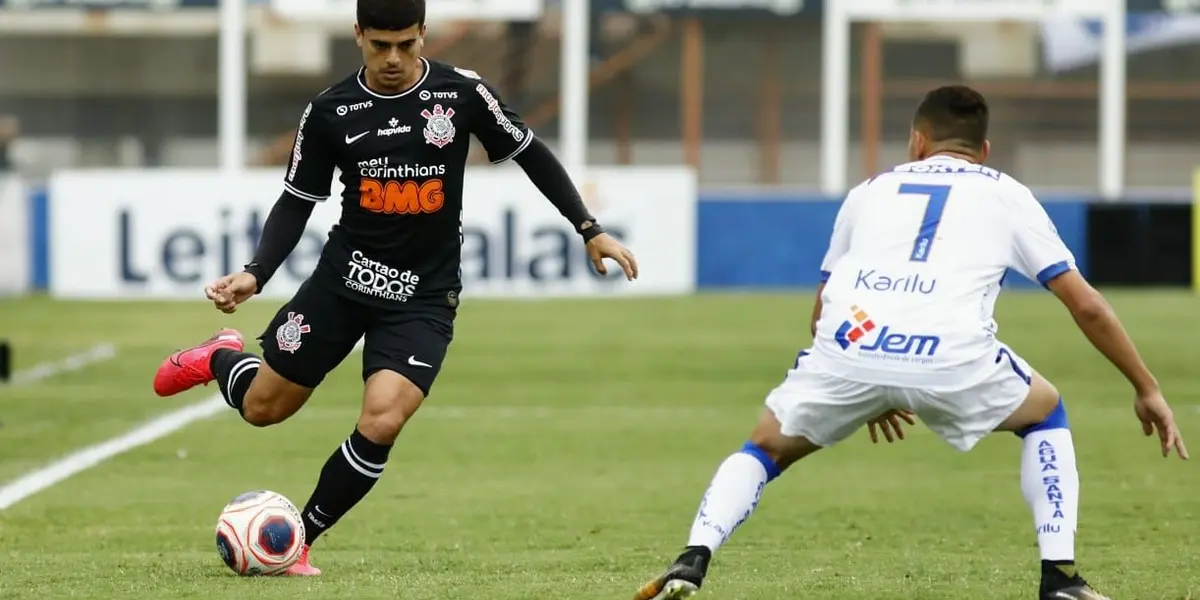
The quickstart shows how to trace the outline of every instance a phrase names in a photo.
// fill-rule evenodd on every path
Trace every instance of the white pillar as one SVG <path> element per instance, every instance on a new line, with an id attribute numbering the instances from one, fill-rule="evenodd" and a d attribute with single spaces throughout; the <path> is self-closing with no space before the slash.
<path id="1" fill-rule="evenodd" d="M 246 13 L 245 0 L 220 0 L 219 67 L 218 110 L 218 137 L 221 169 L 229 173 L 237 173 L 246 167 L 247 137 L 247 107 Z"/>
<path id="2" fill-rule="evenodd" d="M 560 72 L 561 83 L 559 140 L 561 159 L 568 171 L 574 174 L 580 173 L 587 163 L 589 94 L 588 85 L 590 66 L 589 48 L 590 10 L 590 0 L 562 0 L 562 30 Z"/>
<path id="3" fill-rule="evenodd" d="M 822 43 L 822 92 L 821 115 L 821 191 L 828 195 L 840 195 L 846 191 L 847 164 L 848 157 L 850 64 L 849 16 L 844 12 L 840 3 L 835 1 L 825 3 Z"/>
<path id="4" fill-rule="evenodd" d="M 1125 48 L 1126 38 L 1126 8 L 1123 2 L 1109 2 L 1103 25 L 1103 46 L 1100 69 L 1099 126 L 1099 186 L 1101 194 L 1107 200 L 1117 200 L 1124 192 L 1127 117 L 1126 112 L 1126 93 L 1127 61 Z"/>

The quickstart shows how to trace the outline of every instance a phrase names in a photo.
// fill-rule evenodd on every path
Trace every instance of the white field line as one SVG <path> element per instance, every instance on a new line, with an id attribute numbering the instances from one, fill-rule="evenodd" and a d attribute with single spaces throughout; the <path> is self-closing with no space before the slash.
<path id="1" fill-rule="evenodd" d="M 29 368 L 14 372 L 6 385 L 12 386 L 32 384 L 60 374 L 79 370 L 89 365 L 109 360 L 115 357 L 117 353 L 115 345 L 108 343 L 102 343 L 83 352 L 70 355 L 60 360 L 39 363 Z"/>
<path id="2" fill-rule="evenodd" d="M 229 409 L 222 396 L 218 394 L 200 402 L 192 404 L 163 415 L 121 435 L 100 443 L 77 450 L 44 467 L 32 471 L 0 487 L 0 512 L 5 509 L 72 476 L 97 465 L 113 457 L 166 436 L 196 421 L 210 417 Z"/>
<path id="3" fill-rule="evenodd" d="M 25 499 L 58 483 L 114 457 L 167 436 L 193 423 L 216 415 L 229 409 L 220 393 L 151 420 L 123 434 L 100 443 L 79 449 L 43 467 L 30 472 L 0 487 L 0 512 Z M 354 349 L 361 349 L 363 343 L 361 339 Z"/>

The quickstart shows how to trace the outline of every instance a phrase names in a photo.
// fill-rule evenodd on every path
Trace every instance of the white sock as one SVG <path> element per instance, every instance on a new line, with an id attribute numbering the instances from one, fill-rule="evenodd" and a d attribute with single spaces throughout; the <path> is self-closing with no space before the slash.
<path id="1" fill-rule="evenodd" d="M 715 552 L 754 511 L 766 484 L 780 472 L 761 451 L 754 448 L 756 454 L 744 450 L 731 455 L 721 464 L 713 478 L 702 500 L 689 536 L 687 546 L 704 546 Z M 767 464 L 773 469 L 769 474 Z"/>
<path id="2" fill-rule="evenodd" d="M 1074 561 L 1074 542 L 1077 525 L 1080 486 L 1072 435 L 1068 428 L 1055 428 L 1030 432 L 1024 437 L 1021 470 L 1022 491 L 1032 510 L 1042 560 Z"/>

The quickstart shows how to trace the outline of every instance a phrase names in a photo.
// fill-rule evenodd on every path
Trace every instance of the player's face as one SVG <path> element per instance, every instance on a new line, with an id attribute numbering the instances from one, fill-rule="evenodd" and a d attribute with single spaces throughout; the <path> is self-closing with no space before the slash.
<path id="1" fill-rule="evenodd" d="M 418 74 L 425 27 L 414 25 L 406 29 L 397 31 L 370 29 L 362 29 L 355 25 L 356 40 L 362 52 L 369 84 L 383 93 L 393 93 L 402 91 L 414 84 Z"/>

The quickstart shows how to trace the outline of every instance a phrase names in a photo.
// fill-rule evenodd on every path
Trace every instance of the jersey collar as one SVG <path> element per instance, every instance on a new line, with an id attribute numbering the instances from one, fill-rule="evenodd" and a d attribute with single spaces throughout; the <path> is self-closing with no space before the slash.
<path id="1" fill-rule="evenodd" d="M 956 156 L 952 156 L 941 154 L 937 155 L 933 155 L 923 160 L 925 161 L 942 160 L 970 162 L 965 159 Z"/>

